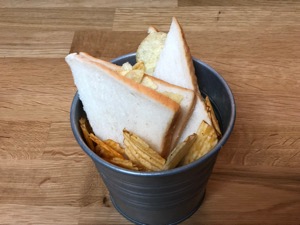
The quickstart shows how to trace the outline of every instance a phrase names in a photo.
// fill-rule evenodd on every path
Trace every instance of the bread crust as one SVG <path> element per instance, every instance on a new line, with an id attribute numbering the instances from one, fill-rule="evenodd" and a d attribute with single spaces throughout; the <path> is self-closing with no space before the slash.
<path id="1" fill-rule="evenodd" d="M 83 52 L 80 52 L 79 54 L 80 56 L 85 58 L 89 60 L 90 61 L 98 63 L 107 67 L 112 70 L 117 71 L 121 69 L 121 67 L 117 65 L 101 59 L 97 58 L 96 58 L 92 56 L 87 53 Z"/>

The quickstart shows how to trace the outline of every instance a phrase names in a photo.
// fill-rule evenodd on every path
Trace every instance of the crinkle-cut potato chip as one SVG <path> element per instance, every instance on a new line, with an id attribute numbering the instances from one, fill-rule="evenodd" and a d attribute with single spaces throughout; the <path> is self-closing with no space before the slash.
<path id="1" fill-rule="evenodd" d="M 144 71 L 142 70 L 130 70 L 132 71 L 128 71 L 125 75 L 125 77 L 126 77 L 136 82 L 137 83 L 141 83 L 142 80 L 144 75 Z"/>
<path id="2" fill-rule="evenodd" d="M 149 171 L 149 169 L 145 168 L 139 161 L 137 157 L 136 159 L 135 153 L 131 148 L 127 147 L 125 149 L 125 154 L 131 162 L 132 161 L 139 169 L 139 171 Z M 126 142 L 126 140 L 123 141 Z M 128 146 L 130 145 L 128 144 L 127 144 Z"/>
<path id="3" fill-rule="evenodd" d="M 133 145 L 137 146 L 140 150 L 141 151 L 148 155 L 155 161 L 160 164 L 164 164 L 165 163 L 165 159 L 158 153 L 149 146 L 146 142 L 136 135 L 124 129 L 123 132 L 124 138 L 128 141 L 132 143 Z"/>
<path id="4" fill-rule="evenodd" d="M 98 153 L 99 151 L 101 158 L 103 154 L 104 159 L 105 158 L 113 158 L 115 157 L 124 159 L 124 156 L 112 148 L 104 142 L 94 135 L 95 134 L 90 133 L 89 138 L 90 136 L 91 140 L 97 144 L 96 149 Z"/>
<path id="5" fill-rule="evenodd" d="M 157 84 L 154 83 L 152 79 L 146 76 L 142 79 L 142 80 L 141 84 L 145 86 L 154 90 L 156 90 L 158 88 Z"/>
<path id="6" fill-rule="evenodd" d="M 127 159 L 123 159 L 115 157 L 113 158 L 108 158 L 107 161 L 113 164 L 121 167 L 127 169 L 138 171 L 141 169 L 137 166 L 131 161 Z"/>
<path id="7" fill-rule="evenodd" d="M 129 158 L 135 162 L 136 163 L 141 165 L 147 169 L 151 171 L 157 171 L 162 170 L 163 167 L 165 163 L 165 159 L 158 154 L 157 152 L 150 148 L 150 146 L 140 138 L 137 136 L 124 129 L 123 133 L 124 137 L 125 152 Z"/>
<path id="8" fill-rule="evenodd" d="M 183 158 L 184 157 L 186 156 L 192 145 L 193 145 L 197 138 L 197 134 L 193 134 L 189 136 L 184 140 L 184 141 L 180 143 L 172 150 L 167 159 L 163 169 L 166 170 L 172 169 L 176 167 Z"/>
<path id="9" fill-rule="evenodd" d="M 219 124 L 217 119 L 212 105 L 208 96 L 206 96 L 205 100 L 205 104 L 207 112 L 208 112 L 208 116 L 209 116 L 212 122 L 212 125 L 215 130 L 218 137 L 219 138 L 221 138 L 222 135 Z"/>
<path id="10" fill-rule="evenodd" d="M 125 152 L 130 151 L 130 155 L 129 153 L 128 157 L 131 157 L 132 154 L 133 155 L 132 160 L 136 163 L 144 167 L 148 170 L 153 171 L 157 171 L 162 170 L 164 163 L 160 163 L 153 159 L 149 154 L 145 153 L 145 151 L 141 150 L 141 147 L 134 144 L 132 142 L 125 139 L 124 142 L 125 146 Z"/>
<path id="11" fill-rule="evenodd" d="M 86 119 L 82 117 L 79 121 L 80 125 L 84 138 L 86 142 L 86 143 L 91 150 L 94 150 L 94 146 L 93 142 L 90 138 L 89 136 L 90 130 L 89 132 L 89 127 L 88 123 Z"/>
<path id="12" fill-rule="evenodd" d="M 178 103 L 179 104 L 180 104 L 184 97 L 181 95 L 176 93 L 165 91 L 160 93 L 168 97 L 172 100 Z"/>
<path id="13" fill-rule="evenodd" d="M 218 141 L 217 135 L 213 127 L 208 124 L 204 121 L 202 121 L 197 131 L 197 135 L 198 135 L 197 139 L 190 149 L 186 156 L 185 156 L 180 164 L 185 165 L 186 165 L 198 159 L 202 156 L 209 152 L 217 143 Z"/>
<path id="14" fill-rule="evenodd" d="M 143 171 L 159 171 L 163 168 L 154 164 L 149 158 L 145 157 L 143 157 L 144 155 L 140 153 L 139 149 L 138 149 L 133 145 L 126 140 L 124 140 L 124 144 L 126 145 L 125 152 L 128 153 L 129 151 L 128 157 L 132 157 L 129 159 L 132 160 L 135 164 L 139 165 L 140 168 L 144 168 Z"/>
<path id="15" fill-rule="evenodd" d="M 103 142 L 119 153 L 123 155 L 125 154 L 125 149 L 120 146 L 120 144 L 111 139 L 108 139 Z"/>
<path id="16" fill-rule="evenodd" d="M 129 72 L 125 70 L 120 70 L 118 71 L 117 71 L 119 75 L 124 76 Z"/>
<path id="17" fill-rule="evenodd" d="M 144 63 L 142 62 L 137 62 L 133 67 L 129 62 L 125 62 L 127 63 L 124 63 L 119 71 L 117 71 L 119 75 L 124 76 L 136 82 L 137 83 L 141 83 L 144 75 L 145 69 Z"/>
<path id="18" fill-rule="evenodd" d="M 103 159 L 107 161 L 110 161 L 108 160 L 115 157 L 115 155 L 111 152 L 106 150 L 100 147 L 100 145 L 96 145 L 94 152 Z"/>
<path id="19" fill-rule="evenodd" d="M 126 146 L 130 146 L 129 145 L 127 142 L 125 145 L 125 154 L 128 158 L 130 160 L 134 163 L 140 166 L 142 166 L 142 165 L 135 156 L 134 152 L 133 154 L 130 148 Z M 124 140 L 124 144 L 126 142 L 125 138 Z"/>
<path id="20" fill-rule="evenodd" d="M 123 64 L 121 68 L 123 69 L 121 70 L 128 71 L 129 71 L 133 69 L 133 66 L 128 62 L 127 62 Z"/>
<path id="21" fill-rule="evenodd" d="M 130 71 L 132 70 L 132 65 L 128 62 L 127 62 L 122 65 L 122 66 L 117 72 L 119 75 L 124 76 Z"/>
<path id="22" fill-rule="evenodd" d="M 163 32 L 150 32 L 147 36 L 140 44 L 137 50 L 136 57 L 136 61 L 138 62 L 142 61 L 145 65 L 145 73 L 151 75 L 153 75 L 153 73 L 160 55 L 162 49 L 163 49 L 167 34 Z"/>
<path id="23" fill-rule="evenodd" d="M 147 32 L 149 33 L 147 34 L 158 32 L 158 29 L 152 26 L 149 27 Z"/>
<path id="24" fill-rule="evenodd" d="M 132 70 L 143 70 L 141 71 L 145 72 L 145 66 L 143 61 L 139 61 L 141 62 L 137 62 L 134 66 L 133 64 Z"/>

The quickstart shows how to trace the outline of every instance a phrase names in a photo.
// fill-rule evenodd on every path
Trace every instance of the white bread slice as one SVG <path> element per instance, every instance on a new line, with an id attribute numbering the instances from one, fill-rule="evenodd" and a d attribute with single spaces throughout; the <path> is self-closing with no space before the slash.
<path id="1" fill-rule="evenodd" d="M 172 84 L 193 90 L 197 90 L 198 89 L 196 76 L 190 51 L 185 39 L 183 31 L 176 18 L 173 17 L 172 21 L 164 46 L 162 50 L 153 75 L 158 78 Z"/>
<path id="2" fill-rule="evenodd" d="M 183 142 L 189 135 L 196 133 L 203 119 L 204 120 L 211 125 L 211 121 L 207 112 L 205 105 L 201 96 L 197 82 L 197 77 L 196 77 L 191 54 L 187 43 L 185 39 L 184 33 L 176 18 L 173 17 L 169 32 L 166 39 L 165 44 L 154 72 L 154 76 L 173 84 L 194 90 L 197 96 L 196 104 L 192 114 L 177 143 Z"/>
<path id="3" fill-rule="evenodd" d="M 102 139 L 112 139 L 120 143 L 124 142 L 122 133 L 124 128 L 136 134 L 146 141 L 152 148 L 165 157 L 169 152 L 174 129 L 177 124 L 177 119 L 180 112 L 180 108 L 179 104 L 165 96 L 153 90 L 122 76 L 102 65 L 88 60 L 80 54 L 73 53 L 66 56 L 66 61 L 70 66 L 79 95 L 90 123 L 95 134 Z"/>
<path id="4" fill-rule="evenodd" d="M 196 103 L 193 112 L 190 117 L 180 137 L 178 141 L 178 143 L 180 143 L 185 140 L 188 136 L 196 132 L 198 129 L 203 120 L 207 122 L 210 126 L 211 125 L 211 121 L 208 114 L 206 110 L 206 108 L 201 96 L 198 93 L 196 97 Z"/>
<path id="5" fill-rule="evenodd" d="M 149 75 L 145 74 L 143 80 L 149 79 L 153 82 L 156 87 L 155 90 L 160 93 L 169 92 L 175 93 L 181 95 L 183 98 L 181 102 L 178 104 L 180 104 L 181 112 L 178 117 L 178 122 L 173 134 L 173 137 L 171 143 L 171 150 L 175 147 L 178 142 L 178 140 L 182 133 L 193 111 L 196 101 L 196 96 L 194 92 L 194 91 L 174 85 L 171 84 L 159 79 Z M 95 58 L 91 56 L 86 53 L 79 53 L 81 56 L 86 58 L 86 59 L 96 63 L 100 63 L 102 65 L 115 71 L 119 71 L 121 70 L 121 66 L 119 66 L 110 62 Z M 143 84 L 143 81 L 142 82 L 141 84 Z"/>

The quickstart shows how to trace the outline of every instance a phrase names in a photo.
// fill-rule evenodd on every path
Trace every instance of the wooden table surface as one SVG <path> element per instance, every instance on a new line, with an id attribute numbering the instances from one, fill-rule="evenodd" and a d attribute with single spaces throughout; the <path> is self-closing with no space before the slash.
<path id="1" fill-rule="evenodd" d="M 138 1 L 97 0 L 69 1 L 64 0 L 44 1 L 1 0 L 0 5 L 0 190 L 0 224 L 60 224 L 65 225 L 84 224 L 131 224 L 116 211 L 110 201 L 108 193 L 92 162 L 83 152 L 74 139 L 69 122 L 70 105 L 76 89 L 69 69 L 64 60 L 69 51 L 85 51 L 95 56 L 108 60 L 123 54 L 135 51 L 141 40 L 145 37 L 148 25 L 154 25 L 164 31 L 168 30 L 172 15 L 176 16 L 182 24 L 193 55 L 215 68 L 228 82 L 234 94 L 237 107 L 236 125 L 231 137 L 220 153 L 207 188 L 207 194 L 202 206 L 192 217 L 183 223 L 187 225 L 198 224 L 300 224 L 300 0 L 264 0 L 260 1 L 240 0 L 227 1 L 215 0 L 168 0 Z"/>

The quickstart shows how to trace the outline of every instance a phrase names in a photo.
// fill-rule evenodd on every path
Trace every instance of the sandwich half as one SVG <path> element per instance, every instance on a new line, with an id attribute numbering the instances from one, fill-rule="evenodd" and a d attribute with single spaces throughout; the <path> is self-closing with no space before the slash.
<path id="1" fill-rule="evenodd" d="M 171 84 L 152 76 L 145 74 L 141 80 L 141 84 L 150 88 L 164 95 L 173 97 L 177 98 L 177 102 L 180 106 L 181 110 L 179 115 L 177 124 L 174 128 L 173 136 L 171 142 L 171 150 L 175 147 L 178 142 L 179 137 L 180 138 L 183 131 L 184 130 L 189 119 L 192 114 L 195 104 L 197 100 L 195 92 L 189 89 L 178 86 Z M 92 62 L 99 64 L 117 72 L 120 72 L 122 69 L 122 67 L 112 63 L 93 57 L 86 53 L 79 53 L 80 56 Z"/>
<path id="2" fill-rule="evenodd" d="M 120 143 L 123 143 L 123 129 L 126 129 L 134 133 L 146 141 L 150 146 L 164 157 L 168 156 L 171 146 L 173 134 L 176 127 L 180 113 L 180 105 L 166 96 L 150 88 L 135 82 L 126 77 L 120 75 L 115 71 L 107 67 L 86 58 L 86 57 L 76 53 L 72 53 L 66 57 L 66 61 L 70 67 L 72 72 L 75 84 L 77 87 L 79 95 L 91 126 L 95 134 L 103 140 L 112 139 Z"/>

